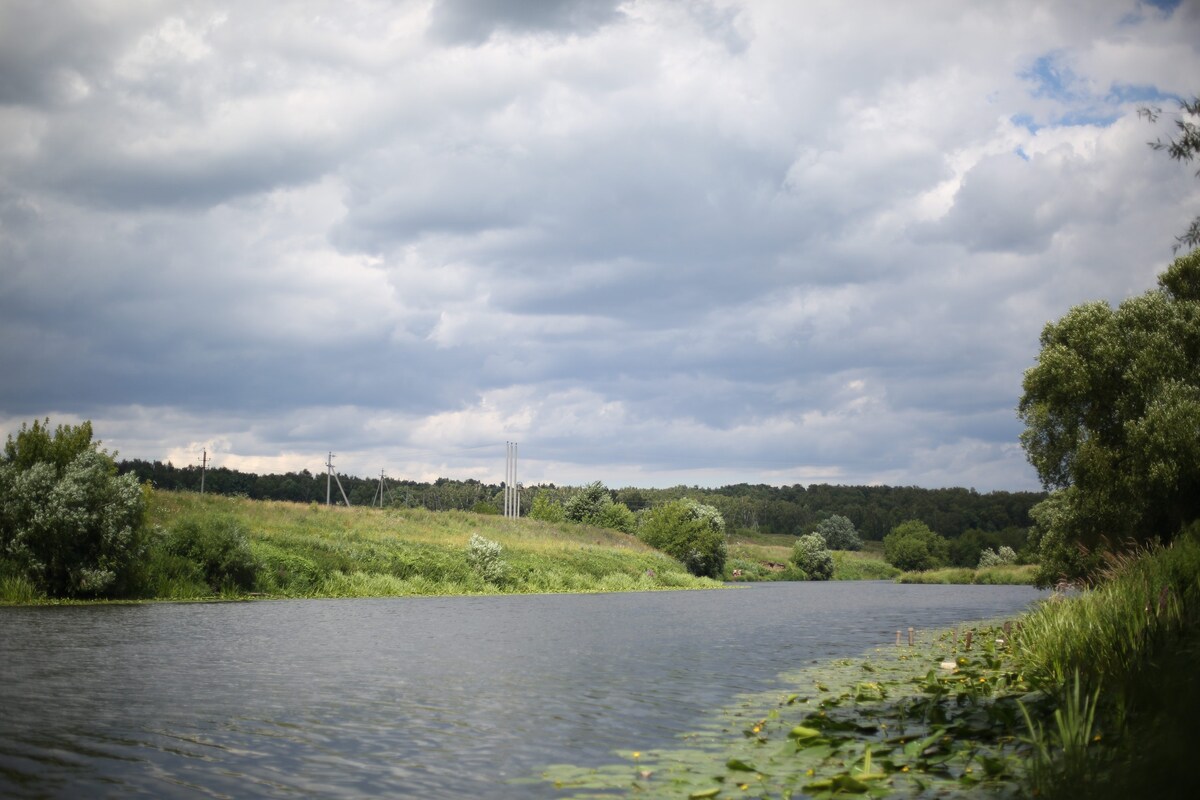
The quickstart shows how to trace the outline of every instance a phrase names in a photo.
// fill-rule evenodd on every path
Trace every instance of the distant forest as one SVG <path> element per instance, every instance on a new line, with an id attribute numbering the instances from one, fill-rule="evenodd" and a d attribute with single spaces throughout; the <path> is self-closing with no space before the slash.
<path id="1" fill-rule="evenodd" d="M 740 484 L 715 489 L 680 486 L 667 489 L 610 488 L 614 501 L 625 503 L 634 512 L 686 495 L 719 508 L 730 532 L 749 531 L 757 533 L 799 535 L 833 514 L 850 518 L 864 539 L 879 540 L 899 523 L 917 518 L 948 539 L 958 538 L 969 531 L 1001 535 L 1005 541 L 1020 541 L 1031 523 L 1028 511 L 1046 495 L 1040 492 L 980 492 L 962 488 L 928 489 L 915 487 L 803 485 L 783 486 Z M 422 507 L 432 510 L 471 510 L 495 513 L 502 505 L 502 485 L 442 478 L 432 483 L 387 479 L 383 505 L 391 507 Z M 325 503 L 328 476 L 307 471 L 262 475 L 215 467 L 205 472 L 205 492 L 259 499 Z M 161 489 L 200 491 L 201 471 L 198 466 L 176 467 L 169 463 L 127 460 L 118 463 L 119 472 L 136 474 L 140 480 Z M 379 479 L 337 475 L 352 506 L 378 504 Z M 526 514 L 536 493 L 547 492 L 560 503 L 579 488 L 549 485 L 523 487 L 521 509 Z M 342 502 L 337 482 L 332 483 L 330 498 L 336 503 Z"/>

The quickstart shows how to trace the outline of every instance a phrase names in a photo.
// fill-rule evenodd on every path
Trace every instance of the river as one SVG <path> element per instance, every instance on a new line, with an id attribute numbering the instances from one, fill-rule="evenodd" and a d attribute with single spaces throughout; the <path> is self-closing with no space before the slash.
<path id="1" fill-rule="evenodd" d="M 723 591 L 101 606 L 0 608 L 0 797 L 556 797 L 551 784 L 511 785 L 549 763 L 611 763 L 613 750 L 670 747 L 738 694 L 771 689 L 782 672 L 893 642 L 897 629 L 947 627 L 957 622 L 1009 614 L 1029 606 L 1040 594 L 1028 587 L 898 585 L 887 582 L 764 583 Z"/>

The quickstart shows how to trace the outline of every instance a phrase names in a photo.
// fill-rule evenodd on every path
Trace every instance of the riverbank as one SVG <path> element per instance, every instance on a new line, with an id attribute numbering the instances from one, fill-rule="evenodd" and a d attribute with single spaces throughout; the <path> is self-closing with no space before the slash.
<path id="1" fill-rule="evenodd" d="M 631 591 L 720 587 L 720 582 L 691 576 L 681 564 L 633 537 L 613 530 L 454 511 L 344 507 L 257 500 L 207 494 L 157 491 L 150 493 L 147 515 L 148 539 L 143 567 L 149 590 L 142 599 L 178 600 L 270 598 L 311 598 Z M 0 587 L 0 603 L 49 603 L 22 580 L 6 579 Z M 482 543 L 472 547 L 472 536 L 500 546 L 497 551 Z"/>
<path id="2" fill-rule="evenodd" d="M 1194 676 L 1195 657 L 1200 654 L 1200 544 L 1192 533 L 1169 547 L 1114 563 L 1102 586 L 1067 597 L 1057 595 L 1017 618 L 920 636 L 914 646 L 881 646 L 859 658 L 812 666 L 783 677 L 790 690 L 748 697 L 706 729 L 685 737 L 686 746 L 670 750 L 621 752 L 622 763 L 594 769 L 555 764 L 541 775 L 572 797 L 613 790 L 667 797 L 842 796 L 966 795 L 1068 797 L 1190 796 L 1194 781 L 1187 752 L 1200 700 Z"/>

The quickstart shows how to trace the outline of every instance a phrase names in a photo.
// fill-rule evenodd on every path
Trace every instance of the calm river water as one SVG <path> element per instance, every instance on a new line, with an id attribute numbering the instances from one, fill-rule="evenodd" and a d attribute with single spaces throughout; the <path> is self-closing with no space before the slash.
<path id="1" fill-rule="evenodd" d="M 0 797 L 556 797 L 552 785 L 508 785 L 550 763 L 609 763 L 614 750 L 670 747 L 740 693 L 771 689 L 781 672 L 893 642 L 898 628 L 930 628 L 1015 612 L 1040 595 L 1029 587 L 911 586 L 880 582 L 758 584 L 734 590 L 621 594 L 292 601 L 55 608 L 0 608 Z"/>

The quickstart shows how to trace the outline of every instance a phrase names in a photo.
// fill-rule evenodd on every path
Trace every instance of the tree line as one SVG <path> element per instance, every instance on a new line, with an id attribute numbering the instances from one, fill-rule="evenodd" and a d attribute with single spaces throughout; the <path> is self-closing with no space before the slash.
<path id="1" fill-rule="evenodd" d="M 972 489 L 869 486 L 736 484 L 717 488 L 679 486 L 665 489 L 625 488 L 607 490 L 615 503 L 622 503 L 635 513 L 689 496 L 719 510 L 731 534 L 748 532 L 797 536 L 812 531 L 821 522 L 835 515 L 849 519 L 864 539 L 880 541 L 899 523 L 918 518 L 941 536 L 954 539 L 969 531 L 1023 533 L 1031 524 L 1029 510 L 1047 496 L 1040 492 L 978 492 Z M 441 478 L 432 482 L 387 479 L 383 505 L 391 507 L 422 507 L 430 510 L 497 511 L 502 507 L 503 484 Z M 205 491 L 259 499 L 324 503 L 327 496 L 327 475 L 307 471 L 260 475 L 217 467 L 205 472 Z M 160 489 L 200 491 L 201 469 L 196 466 L 177 467 L 168 462 L 132 459 L 119 462 L 118 469 Z M 563 505 L 584 488 L 547 484 L 524 488 L 521 500 L 522 515 L 528 514 L 538 494 Z M 379 479 L 338 474 L 352 505 L 370 505 L 377 497 Z M 334 484 L 331 497 L 337 501 L 341 495 Z"/>

